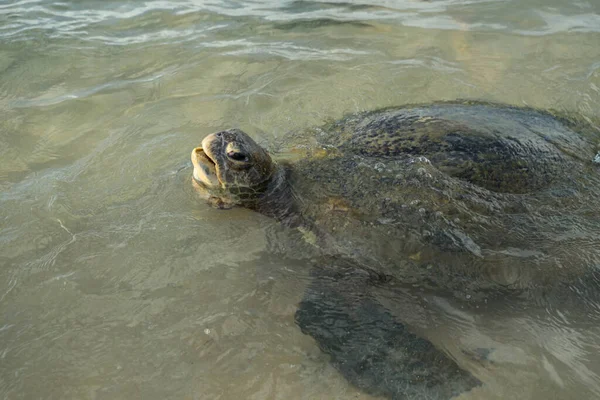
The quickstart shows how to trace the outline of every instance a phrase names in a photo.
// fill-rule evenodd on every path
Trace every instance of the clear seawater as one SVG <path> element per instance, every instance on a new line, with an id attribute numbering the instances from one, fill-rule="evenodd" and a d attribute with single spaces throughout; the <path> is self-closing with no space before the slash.
<path id="1" fill-rule="evenodd" d="M 596 0 L 418 0 L 277 1 L 161 0 L 139 1 L 93 0 L 0 0 L 0 399 L 371 399 L 340 376 L 311 338 L 302 334 L 294 322 L 294 312 L 310 276 L 301 265 L 286 266 L 268 257 L 266 230 L 275 222 L 246 210 L 217 211 L 197 200 L 189 185 L 189 153 L 205 135 L 220 129 L 239 126 L 265 144 L 283 137 L 286 132 L 306 128 L 351 112 L 387 106 L 462 98 L 486 100 L 579 113 L 592 119 L 600 118 L 600 3 Z M 509 306 L 495 310 L 464 309 L 446 299 L 436 299 L 428 311 L 438 323 L 422 327 L 428 338 L 460 361 L 463 347 L 494 349 L 489 359 L 468 366 L 484 384 L 460 399 L 600 399 L 600 329 L 597 315 L 579 315 L 569 309 Z"/>

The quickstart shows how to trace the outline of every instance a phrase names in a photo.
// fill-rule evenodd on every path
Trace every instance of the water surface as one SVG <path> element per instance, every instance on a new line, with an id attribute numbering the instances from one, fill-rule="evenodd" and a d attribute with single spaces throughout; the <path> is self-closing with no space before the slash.
<path id="1" fill-rule="evenodd" d="M 266 232 L 277 227 L 269 219 L 245 210 L 218 212 L 197 200 L 189 186 L 189 152 L 208 132 L 231 127 L 240 127 L 268 146 L 288 133 L 352 112 L 402 104 L 461 98 L 481 99 L 578 113 L 592 120 L 600 117 L 600 4 L 595 1 L 522 0 L 342 1 L 75 1 L 23 0 L 0 2 L 0 348 L 0 396 L 9 399 L 167 399 L 370 399 L 339 376 L 309 336 L 304 336 L 294 324 L 294 310 L 310 277 L 305 265 L 273 256 Z M 427 305 L 421 332 L 475 373 L 485 385 L 460 397 L 466 399 L 580 399 L 600 397 L 600 305 L 591 303 L 584 313 L 564 306 L 506 305 L 481 310 L 435 296 L 401 302 Z M 483 362 L 465 354 L 463 348 L 495 349 Z"/>

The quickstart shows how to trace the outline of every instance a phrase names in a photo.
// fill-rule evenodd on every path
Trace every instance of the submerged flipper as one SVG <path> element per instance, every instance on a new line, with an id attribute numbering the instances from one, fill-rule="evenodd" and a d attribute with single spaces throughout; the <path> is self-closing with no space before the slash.
<path id="1" fill-rule="evenodd" d="M 324 352 L 330 355 L 332 362 L 342 375 L 353 384 L 370 394 L 384 396 L 394 400 L 407 399 L 435 399 L 446 400 L 481 384 L 479 380 L 458 366 L 455 361 L 438 349 L 430 342 L 411 333 L 404 324 L 396 320 L 385 308 L 369 295 L 368 287 L 381 277 L 360 269 L 344 267 L 315 268 L 312 282 L 308 288 L 296 314 L 296 321 L 304 333 L 313 337 Z"/>

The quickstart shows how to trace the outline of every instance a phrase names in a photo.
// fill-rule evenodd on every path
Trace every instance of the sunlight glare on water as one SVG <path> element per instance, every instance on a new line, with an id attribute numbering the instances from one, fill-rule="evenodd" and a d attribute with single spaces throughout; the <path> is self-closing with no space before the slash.
<path id="1" fill-rule="evenodd" d="M 116 1 L 92 0 L 76 1 L 22 0 L 0 2 L 0 361 L 0 397 L 8 399 L 349 399 L 373 398 L 345 382 L 316 346 L 294 323 L 294 312 L 311 277 L 304 263 L 283 259 L 270 250 L 267 232 L 279 229 L 274 221 L 246 210 L 215 211 L 196 198 L 190 186 L 189 153 L 208 133 L 238 126 L 266 145 L 284 137 L 285 133 L 316 125 L 351 112 L 396 105 L 462 98 L 486 100 L 578 113 L 591 121 L 600 119 L 600 3 L 592 0 L 484 0 L 210 1 L 194 0 Z M 600 397 L 600 305 L 591 299 L 585 311 L 553 308 L 541 302 L 524 308 L 507 304 L 486 309 L 467 308 L 432 294 L 413 305 L 429 304 L 419 330 L 473 371 L 484 384 L 460 399 L 588 399 Z M 489 356 L 479 357 L 463 349 L 493 349 Z"/>

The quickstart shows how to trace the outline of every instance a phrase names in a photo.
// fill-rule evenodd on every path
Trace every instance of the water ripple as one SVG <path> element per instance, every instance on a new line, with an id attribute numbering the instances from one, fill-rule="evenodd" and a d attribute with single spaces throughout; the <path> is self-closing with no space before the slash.
<path id="1" fill-rule="evenodd" d="M 295 60 L 327 59 L 341 61 L 350 59 L 357 55 L 368 55 L 372 52 L 355 50 L 349 48 L 319 49 L 296 45 L 292 43 L 281 42 L 269 43 L 260 43 L 243 40 L 237 40 L 233 42 L 216 42 L 203 44 L 208 47 L 227 47 L 232 44 L 241 45 L 242 49 L 229 51 L 222 54 L 231 55 L 256 54 L 259 53 L 279 56 L 288 59 Z"/>
<path id="2" fill-rule="evenodd" d="M 104 91 L 117 90 L 135 84 L 152 82 L 158 80 L 166 75 L 172 73 L 172 69 L 171 69 L 146 77 L 135 79 L 127 79 L 110 81 L 99 85 L 74 91 L 74 92 L 64 94 L 52 97 L 43 96 L 32 99 L 19 99 L 8 103 L 9 108 L 43 107 L 58 104 L 69 100 L 85 98 Z"/>
<path id="3" fill-rule="evenodd" d="M 560 32 L 600 32 L 600 14 L 596 10 L 587 8 L 584 14 L 577 4 L 568 5 L 559 13 L 556 8 L 549 7 L 523 9 L 511 6 L 510 2 L 494 0 L 390 1 L 276 1 L 272 0 L 256 1 L 158 0 L 141 2 L 108 2 L 88 1 L 81 3 L 62 2 L 56 3 L 40 0 L 26 0 L 0 6 L 0 19 L 5 21 L 0 26 L 0 38 L 21 40 L 41 31 L 53 37 L 70 37 L 74 35 L 81 39 L 116 45 L 132 44 L 176 40 L 196 40 L 203 37 L 203 31 L 214 28 L 224 19 L 248 20 L 254 18 L 262 19 L 264 23 L 284 23 L 321 20 L 358 23 L 373 21 L 428 29 L 486 31 L 511 31 L 523 35 L 548 35 Z M 474 10 L 487 8 L 497 11 L 484 20 L 470 21 L 469 16 Z M 539 23 L 524 28 L 522 17 L 525 13 Z M 140 21 L 144 26 L 143 34 L 126 21 Z"/>

